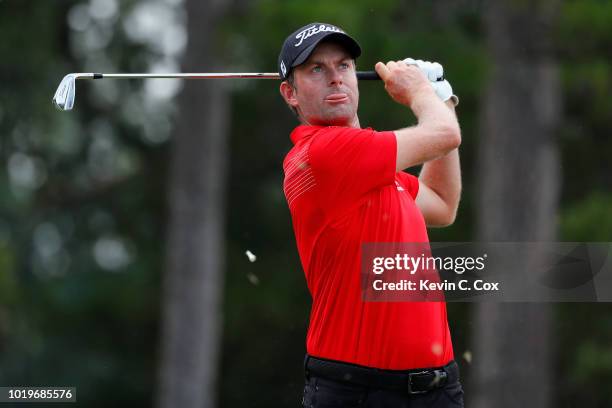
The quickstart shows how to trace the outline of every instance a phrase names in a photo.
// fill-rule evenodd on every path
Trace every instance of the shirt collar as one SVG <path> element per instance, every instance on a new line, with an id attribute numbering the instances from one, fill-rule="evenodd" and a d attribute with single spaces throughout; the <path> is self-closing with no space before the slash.
<path id="1" fill-rule="evenodd" d="M 294 145 L 298 143 L 301 140 L 307 137 L 311 136 L 319 130 L 325 128 L 333 128 L 338 126 L 326 126 L 304 125 L 299 125 L 290 133 L 290 138 Z M 372 130 L 371 126 L 363 129 L 368 130 Z"/>
<path id="2" fill-rule="evenodd" d="M 322 127 L 322 126 L 299 125 L 291 132 L 290 137 L 291 141 L 296 144 L 302 139 L 306 137 L 310 136 Z"/>

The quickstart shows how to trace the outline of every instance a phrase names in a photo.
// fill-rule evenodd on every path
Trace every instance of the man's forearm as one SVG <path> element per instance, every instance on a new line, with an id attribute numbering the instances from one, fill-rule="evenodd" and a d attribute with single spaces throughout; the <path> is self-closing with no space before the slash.
<path id="1" fill-rule="evenodd" d="M 442 157 L 458 147 L 461 141 L 459 124 L 453 111 L 448 109 L 435 93 L 429 84 L 429 89 L 418 94 L 410 106 L 419 122 L 417 126 L 400 129 L 395 131 L 397 139 L 397 152 L 396 167 L 398 171 Z"/>
<path id="2" fill-rule="evenodd" d="M 419 178 L 420 181 L 436 192 L 436 193 L 448 206 L 455 214 L 458 207 L 461 191 L 461 180 L 460 163 L 458 149 L 455 149 L 441 157 L 424 163 Z M 450 101 L 445 102 L 449 108 L 454 111 L 454 104 Z"/>

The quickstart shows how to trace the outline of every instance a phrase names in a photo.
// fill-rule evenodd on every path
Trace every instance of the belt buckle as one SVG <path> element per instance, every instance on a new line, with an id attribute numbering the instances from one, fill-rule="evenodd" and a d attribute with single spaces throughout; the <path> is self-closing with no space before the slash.
<path id="1" fill-rule="evenodd" d="M 412 389 L 412 377 L 416 375 L 428 374 L 428 371 L 419 371 L 421 372 L 416 372 L 408 373 L 408 393 L 412 395 L 421 394 L 428 392 L 428 390 L 426 390 L 416 391 Z"/>

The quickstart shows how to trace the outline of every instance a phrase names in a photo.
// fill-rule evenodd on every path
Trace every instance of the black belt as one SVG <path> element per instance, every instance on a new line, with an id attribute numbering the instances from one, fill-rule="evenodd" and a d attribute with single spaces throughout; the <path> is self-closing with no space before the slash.
<path id="1" fill-rule="evenodd" d="M 444 386 L 457 381 L 459 374 L 457 363 L 453 360 L 444 367 L 410 370 L 384 370 L 317 358 L 307 355 L 305 361 L 306 377 L 313 376 L 375 388 L 406 391 L 410 394 L 421 394 Z"/>

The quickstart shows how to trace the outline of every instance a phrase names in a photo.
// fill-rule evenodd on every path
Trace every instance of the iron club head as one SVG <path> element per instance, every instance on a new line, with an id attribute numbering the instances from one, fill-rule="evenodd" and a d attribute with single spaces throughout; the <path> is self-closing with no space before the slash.
<path id="1" fill-rule="evenodd" d="M 53 99 L 53 103 L 57 109 L 65 111 L 70 110 L 73 108 L 75 98 L 76 76 L 75 74 L 68 74 L 63 78 L 54 95 Z"/>

